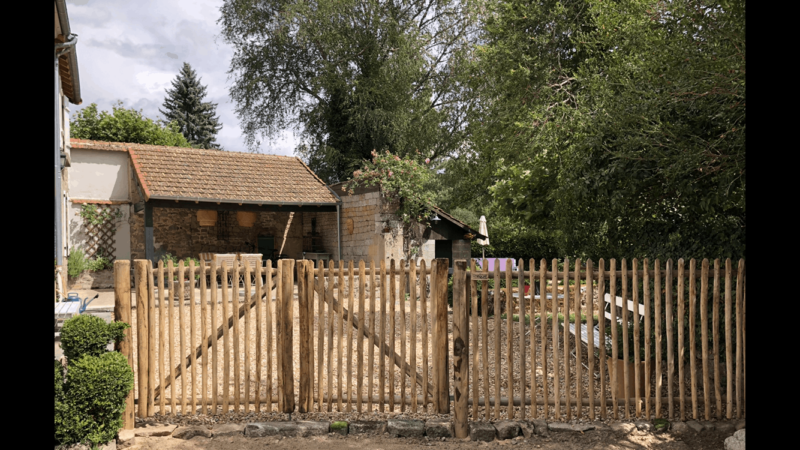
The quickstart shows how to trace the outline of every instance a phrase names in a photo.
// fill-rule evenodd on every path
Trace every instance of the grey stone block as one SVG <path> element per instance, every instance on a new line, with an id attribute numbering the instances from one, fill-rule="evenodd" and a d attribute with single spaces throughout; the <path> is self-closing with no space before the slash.
<path id="1" fill-rule="evenodd" d="M 424 422 L 420 420 L 410 420 L 388 419 L 387 429 L 390 435 L 402 437 L 420 437 L 424 436 L 425 430 Z"/>
<path id="2" fill-rule="evenodd" d="M 737 431 L 731 436 L 725 439 L 724 444 L 724 450 L 746 450 L 745 443 L 745 428 Z"/>
<path id="3" fill-rule="evenodd" d="M 547 437 L 549 433 L 548 430 L 548 426 L 547 422 L 543 419 L 532 420 L 533 427 L 534 425 L 535 434 L 542 437 Z"/>
<path id="4" fill-rule="evenodd" d="M 244 430 L 244 435 L 248 437 L 258 437 L 275 436 L 280 435 L 280 431 L 278 427 L 274 426 L 274 423 L 264 422 L 258 423 L 246 423 Z"/>
<path id="5" fill-rule="evenodd" d="M 677 434 L 685 434 L 690 432 L 693 431 L 685 422 L 676 421 L 671 423 L 671 429 L 672 433 Z"/>
<path id="6" fill-rule="evenodd" d="M 288 437 L 298 437 L 321 436 L 327 435 L 330 430 L 330 422 L 320 421 L 293 421 L 291 422 L 267 422 L 249 423 L 245 425 L 244 431 L 244 435 L 250 437 L 255 437 L 274 436 L 278 435 Z"/>
<path id="7" fill-rule="evenodd" d="M 157 437 L 170 436 L 176 429 L 178 425 L 168 424 L 163 425 L 161 424 L 156 424 L 154 425 L 148 425 L 140 427 L 136 427 L 133 431 L 135 432 L 135 436 L 142 437 Z"/>
<path id="8" fill-rule="evenodd" d="M 136 444 L 135 430 L 127 430 L 123 429 L 118 432 L 117 441 L 117 448 L 122 449 L 127 448 L 132 446 Z"/>
<path id="9" fill-rule="evenodd" d="M 533 423 L 525 421 L 520 421 L 519 424 L 522 434 L 526 440 L 527 439 L 531 438 L 534 434 L 534 430 L 535 430 Z"/>
<path id="10" fill-rule="evenodd" d="M 627 434 L 631 432 L 636 429 L 636 425 L 632 423 L 624 422 L 615 422 L 610 425 L 611 431 Z"/>
<path id="11" fill-rule="evenodd" d="M 204 437 L 209 439 L 212 435 L 211 431 L 207 428 L 203 426 L 190 426 L 188 427 L 179 427 L 174 430 L 171 437 L 187 440 L 198 436 Z"/>
<path id="12" fill-rule="evenodd" d="M 584 424 L 577 424 L 573 425 L 566 423 L 559 423 L 556 422 L 548 424 L 548 430 L 554 432 L 583 432 L 588 431 L 594 429 L 594 425 Z"/>
<path id="13" fill-rule="evenodd" d="M 694 420 L 691 420 L 686 422 L 686 424 L 689 428 L 698 433 L 699 433 L 705 430 L 704 426 L 698 422 Z"/>
<path id="14" fill-rule="evenodd" d="M 636 428 L 641 431 L 645 431 L 648 432 L 652 431 L 652 427 L 653 428 L 651 423 L 646 421 L 636 421 L 635 424 Z"/>
<path id="15" fill-rule="evenodd" d="M 736 430 L 735 425 L 729 422 L 716 422 L 715 427 L 716 431 L 724 435 L 732 435 Z"/>
<path id="16" fill-rule="evenodd" d="M 473 441 L 478 441 L 489 442 L 494 440 L 496 435 L 496 428 L 491 423 L 485 422 L 470 422 L 470 439 Z"/>
<path id="17" fill-rule="evenodd" d="M 216 425 L 212 428 L 212 432 L 213 436 L 217 437 L 226 436 L 240 436 L 244 435 L 244 425 L 240 424 L 231 423 L 222 424 Z"/>
<path id="18" fill-rule="evenodd" d="M 745 419 L 741 419 L 736 422 L 735 427 L 736 431 L 740 430 L 745 428 Z"/>
<path id="19" fill-rule="evenodd" d="M 503 440 L 508 439 L 512 439 L 516 437 L 520 434 L 520 426 L 516 421 L 504 420 L 494 423 L 495 428 L 497 431 L 497 438 Z"/>
<path id="20" fill-rule="evenodd" d="M 451 421 L 444 419 L 431 419 L 425 422 L 425 436 L 436 438 L 449 437 L 454 437 L 454 431 L 453 424 Z"/>
<path id="21" fill-rule="evenodd" d="M 349 423 L 349 434 L 376 434 L 380 435 L 386 432 L 387 426 L 387 422 L 383 421 L 360 421 L 356 422 Z"/>

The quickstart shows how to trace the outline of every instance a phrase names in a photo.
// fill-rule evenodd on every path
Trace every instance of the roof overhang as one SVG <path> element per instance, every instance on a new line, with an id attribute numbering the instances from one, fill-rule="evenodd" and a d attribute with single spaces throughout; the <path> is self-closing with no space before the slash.
<path id="1" fill-rule="evenodd" d="M 69 52 L 63 55 L 59 58 L 59 72 L 62 82 L 62 89 L 66 97 L 74 104 L 82 104 L 76 47 L 72 47 Z M 71 33 L 66 3 L 65 0 L 55 0 L 55 13 L 57 23 L 55 29 L 56 34 L 54 42 L 63 43 Z"/>

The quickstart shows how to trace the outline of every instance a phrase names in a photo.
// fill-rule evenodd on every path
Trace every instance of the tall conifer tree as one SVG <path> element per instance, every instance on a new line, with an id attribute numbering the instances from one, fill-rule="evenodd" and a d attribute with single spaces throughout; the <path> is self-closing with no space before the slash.
<path id="1" fill-rule="evenodd" d="M 208 87 L 201 85 L 195 71 L 185 61 L 180 72 L 172 82 L 172 89 L 166 89 L 167 95 L 160 111 L 168 121 L 176 123 L 180 131 L 194 147 L 221 149 L 219 144 L 215 142 L 216 134 L 223 127 L 219 122 L 219 117 L 215 115 L 217 103 L 203 102 Z"/>

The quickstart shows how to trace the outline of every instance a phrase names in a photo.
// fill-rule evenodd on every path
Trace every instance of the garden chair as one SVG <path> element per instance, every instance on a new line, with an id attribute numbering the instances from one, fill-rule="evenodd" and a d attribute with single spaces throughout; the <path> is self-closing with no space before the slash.
<path id="1" fill-rule="evenodd" d="M 224 261 L 228 269 L 227 286 L 232 288 L 232 277 L 230 271 L 232 269 L 234 260 L 238 259 L 236 253 L 232 253 L 228 254 L 213 254 L 213 259 L 215 262 L 217 268 L 221 268 Z M 222 281 L 220 278 L 220 284 Z"/>
<path id="2" fill-rule="evenodd" d="M 260 269 L 263 265 L 263 255 L 259 253 L 253 254 L 249 254 L 239 253 L 240 266 L 244 266 L 246 261 L 249 265 L 251 269 L 251 283 L 255 283 L 256 270 Z M 240 283 L 244 281 L 243 278 L 243 274 L 240 277 Z"/>

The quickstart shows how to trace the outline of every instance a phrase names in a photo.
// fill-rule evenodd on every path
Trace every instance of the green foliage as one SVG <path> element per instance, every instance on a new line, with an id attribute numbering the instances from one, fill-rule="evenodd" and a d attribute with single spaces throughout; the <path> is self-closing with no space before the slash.
<path id="1" fill-rule="evenodd" d="M 163 104 L 164 109 L 158 110 L 165 116 L 167 120 L 176 125 L 178 129 L 186 139 L 193 147 L 208 149 L 221 149 L 215 141 L 216 135 L 222 126 L 219 122 L 219 117 L 215 116 L 217 104 L 201 101 L 206 97 L 207 86 L 202 86 L 195 72 L 188 63 L 184 62 L 180 72 L 172 82 L 172 89 L 167 90 L 167 96 Z"/>
<path id="2" fill-rule="evenodd" d="M 172 261 L 173 265 L 177 267 L 181 259 L 175 256 L 170 253 L 167 253 L 161 256 L 161 260 L 164 261 L 165 267 L 169 261 Z M 194 261 L 195 268 L 200 266 L 200 260 L 196 258 L 190 257 L 183 258 L 184 266 L 188 268 L 190 261 Z M 178 276 L 177 274 L 173 276 L 173 280 L 178 281 Z M 199 279 L 200 275 L 195 273 L 195 279 Z M 185 277 L 188 277 L 188 270 L 185 274 Z"/>
<path id="3" fill-rule="evenodd" d="M 344 421 L 335 421 L 330 424 L 330 429 L 332 430 L 347 429 L 348 425 L 348 422 Z"/>
<path id="4" fill-rule="evenodd" d="M 57 397 L 55 408 L 55 439 L 62 444 L 88 442 L 94 444 L 103 444 L 113 439 L 123 424 L 122 417 L 125 407 L 125 401 L 134 384 L 134 376 L 125 356 L 117 352 L 108 352 L 95 356 L 86 354 L 76 359 L 68 359 L 69 364 L 63 389 L 64 394 L 60 402 Z"/>
<path id="5" fill-rule="evenodd" d="M 332 183 L 346 180 L 374 150 L 391 152 L 400 156 L 424 149 L 426 157 L 437 159 L 458 149 L 464 140 L 466 117 L 469 100 L 464 98 L 465 89 L 456 75 L 469 57 L 469 43 L 476 28 L 478 2 L 451 1 L 383 2 L 375 0 L 326 0 L 311 2 L 292 0 L 266 0 L 254 7 L 252 0 L 226 0 L 221 9 L 222 37 L 235 49 L 230 71 L 233 79 L 231 94 L 249 146 L 254 147 L 260 144 L 257 137 L 274 138 L 290 126 L 298 126 L 304 141 L 295 150 L 324 181 Z"/>
<path id="6" fill-rule="evenodd" d="M 88 265 L 86 256 L 82 249 L 78 248 L 72 248 L 67 259 L 67 270 L 69 277 L 74 278 L 80 276 L 84 271 L 88 269 Z"/>
<path id="7" fill-rule="evenodd" d="M 142 112 L 134 109 L 126 109 L 121 101 L 112 107 L 112 112 L 102 111 L 98 112 L 97 104 L 93 103 L 79 111 L 75 114 L 70 122 L 70 133 L 73 138 L 87 139 L 105 141 L 184 147 L 192 147 L 186 139 L 180 132 L 176 124 L 168 124 L 161 120 L 154 121 L 143 116 Z"/>
<path id="8" fill-rule="evenodd" d="M 94 204 L 84 203 L 81 208 L 80 215 L 86 224 L 97 225 L 102 225 L 108 222 L 116 220 L 122 217 L 123 214 L 120 208 L 100 208 Z"/>
<path id="9" fill-rule="evenodd" d="M 61 362 L 58 360 L 54 360 L 55 376 L 54 375 L 55 383 L 55 387 L 54 389 L 56 402 L 63 401 L 64 391 L 63 387 L 64 379 L 64 369 Z"/>
<path id="10" fill-rule="evenodd" d="M 399 207 L 395 214 L 406 224 L 414 222 L 420 223 L 427 222 L 427 215 L 432 201 L 431 194 L 423 188 L 431 174 L 429 169 L 408 156 L 401 158 L 386 151 L 382 154 L 372 151 L 372 161 L 364 161 L 363 169 L 353 172 L 353 178 L 344 185 L 344 190 L 354 192 L 356 187 L 379 186 L 382 197 L 389 203 L 397 202 Z"/>
<path id="11" fill-rule="evenodd" d="M 98 356 L 104 353 L 109 342 L 120 342 L 124 337 L 124 330 L 130 327 L 127 323 L 121 322 L 106 323 L 103 319 L 89 314 L 81 314 L 65 321 L 61 333 L 61 346 L 68 363 L 84 355 Z"/>
<path id="12" fill-rule="evenodd" d="M 94 259 L 87 259 L 86 262 L 88 270 L 93 271 L 100 271 L 108 268 L 109 269 L 113 267 L 113 264 L 110 259 L 104 256 L 98 256 Z"/>

